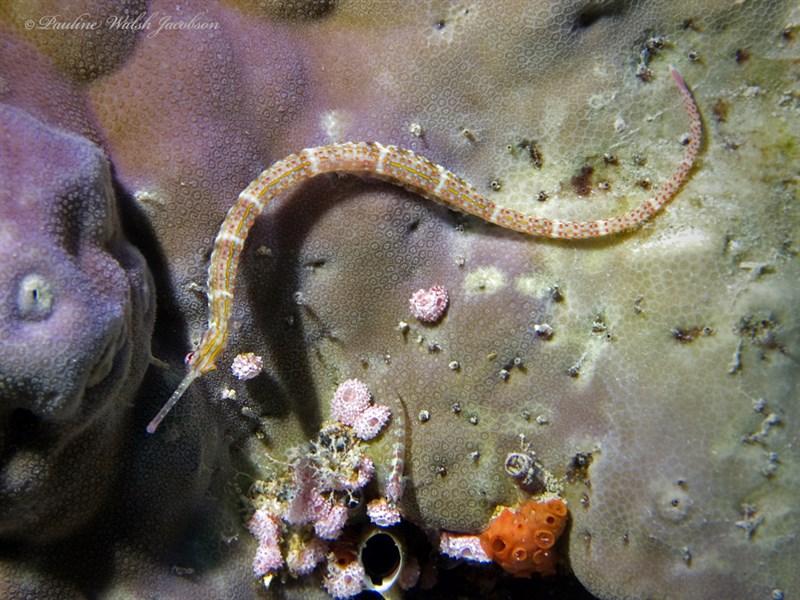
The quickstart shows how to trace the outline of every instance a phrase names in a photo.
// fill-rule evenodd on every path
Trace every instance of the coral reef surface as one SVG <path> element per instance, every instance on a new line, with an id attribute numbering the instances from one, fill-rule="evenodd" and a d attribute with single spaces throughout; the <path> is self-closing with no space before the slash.
<path id="1" fill-rule="evenodd" d="M 635 597 L 787 598 L 798 594 L 800 457 L 798 209 L 800 13 L 790 1 L 431 1 L 285 0 L 41 2 L 0 5 L 0 312 L 0 445 L 0 586 L 7 597 L 327 597 L 390 584 L 422 597 L 531 595 L 536 590 L 608 599 Z M 143 429 L 179 381 L 184 357 L 196 345 L 207 324 L 205 285 L 209 254 L 220 223 L 237 194 L 270 163 L 303 148 L 354 139 L 405 146 L 462 176 L 498 205 L 560 219 L 594 219 L 622 213 L 658 191 L 681 159 L 689 126 L 668 65 L 679 68 L 700 106 L 705 128 L 699 161 L 673 201 L 640 230 L 598 241 L 541 241 L 463 216 L 384 182 L 352 176 L 320 176 L 281 196 L 257 221 L 243 250 L 228 347 L 215 371 L 199 379 L 153 437 Z M 358 378 L 393 416 L 370 441 L 338 436 L 375 474 L 324 533 L 337 539 L 322 542 L 313 518 L 286 532 L 271 528 L 252 492 L 279 465 L 316 464 L 295 456 L 336 422 L 329 400 L 340 383 Z M 513 579 L 471 545 L 498 509 L 556 495 L 570 507 L 554 578 Z M 395 507 L 403 521 L 376 535 L 363 501 L 382 499 L 399 459 L 404 471 Z M 448 299 L 431 323 L 417 318 L 409 298 L 438 285 Z M 240 378 L 229 369 L 236 355 L 261 357 L 252 379 Z M 330 505 L 344 505 L 344 492 L 315 485 Z M 375 572 L 372 555 L 394 557 Z M 151 355 L 173 366 L 145 368 Z M 394 432 L 403 421 L 403 455 Z"/>

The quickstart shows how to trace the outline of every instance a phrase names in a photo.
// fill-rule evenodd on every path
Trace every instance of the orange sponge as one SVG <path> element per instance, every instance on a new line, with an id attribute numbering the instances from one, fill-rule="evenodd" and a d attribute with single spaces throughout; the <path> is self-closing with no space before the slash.
<path id="1" fill-rule="evenodd" d="M 492 520 L 489 526 L 480 536 L 481 545 L 486 554 L 508 572 L 519 577 L 527 577 L 534 573 L 545 575 L 554 575 L 557 557 L 553 547 L 566 525 L 567 507 L 561 499 L 555 498 L 544 502 L 528 501 L 516 510 L 506 508 L 497 517 Z"/>

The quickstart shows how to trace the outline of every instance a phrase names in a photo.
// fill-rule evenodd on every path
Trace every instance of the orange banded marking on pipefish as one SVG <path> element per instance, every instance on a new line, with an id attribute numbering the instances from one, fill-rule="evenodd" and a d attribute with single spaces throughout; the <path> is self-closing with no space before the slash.
<path id="1" fill-rule="evenodd" d="M 280 184 L 284 183 L 286 179 L 294 175 L 301 170 L 311 166 L 309 162 L 302 162 L 292 168 L 279 173 L 272 180 L 264 182 L 261 177 L 257 178 L 247 189 L 249 190 L 257 182 L 264 186 L 254 195 L 261 201 L 268 193 L 274 193 L 273 189 Z"/>
<path id="2" fill-rule="evenodd" d="M 422 179 L 429 181 L 433 181 L 432 177 L 410 167 L 394 161 L 389 161 L 388 165 L 401 170 L 402 171 L 415 175 Z"/>

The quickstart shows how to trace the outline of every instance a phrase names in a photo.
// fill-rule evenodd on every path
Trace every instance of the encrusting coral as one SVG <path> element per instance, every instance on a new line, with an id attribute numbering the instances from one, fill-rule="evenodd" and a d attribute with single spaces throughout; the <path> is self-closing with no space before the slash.
<path id="1" fill-rule="evenodd" d="M 702 139 L 702 119 L 697 105 L 683 78 L 673 66 L 670 73 L 680 92 L 690 123 L 684 156 L 660 190 L 635 208 L 606 219 L 578 220 L 552 219 L 502 206 L 485 197 L 461 177 L 407 149 L 375 142 L 346 142 L 304 149 L 277 162 L 260 174 L 239 196 L 228 212 L 215 239 L 209 263 L 206 295 L 209 303 L 208 327 L 197 349 L 186 355 L 187 373 L 175 391 L 146 428 L 152 434 L 196 378 L 215 369 L 218 358 L 224 351 L 230 331 L 232 307 L 240 258 L 251 228 L 260 214 L 278 196 L 309 179 L 324 174 L 365 174 L 387 181 L 451 208 L 511 230 L 552 239 L 589 239 L 618 235 L 641 227 L 664 207 L 682 187 L 696 160 Z M 436 285 L 428 290 L 419 290 L 410 299 L 410 309 L 421 322 L 434 323 L 441 318 L 448 304 L 448 293 L 444 287 Z M 302 301 L 303 295 L 299 293 L 294 296 Z"/>

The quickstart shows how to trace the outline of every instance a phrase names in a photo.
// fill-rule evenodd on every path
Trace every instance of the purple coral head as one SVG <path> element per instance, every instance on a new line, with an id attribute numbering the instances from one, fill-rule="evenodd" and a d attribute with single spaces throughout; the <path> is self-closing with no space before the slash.
<path id="1" fill-rule="evenodd" d="M 153 309 L 152 286 L 141 255 L 122 238 L 108 165 L 101 150 L 86 139 L 43 125 L 25 113 L 9 107 L 0 107 L 3 135 L 0 141 L 0 287 L 0 341 L 3 351 L 0 357 L 0 374 L 6 383 L 0 391 L 0 402 L 4 408 L 23 408 L 45 419 L 87 418 L 108 403 L 125 406 L 116 399 L 121 383 L 130 368 L 132 328 L 145 326 L 149 335 L 153 316 L 142 314 Z"/>
<path id="2" fill-rule="evenodd" d="M 148 363 L 154 313 L 153 283 L 142 255 L 123 237 L 111 182 L 110 169 L 102 151 L 84 138 L 47 126 L 20 110 L 0 104 L 0 348 L 0 422 L 9 431 L 22 432 L 8 448 L 0 441 L 0 478 L 7 483 L 1 499 L 0 535 L 46 542 L 66 535 L 83 524 L 107 497 L 125 436 L 121 434 Z"/>

